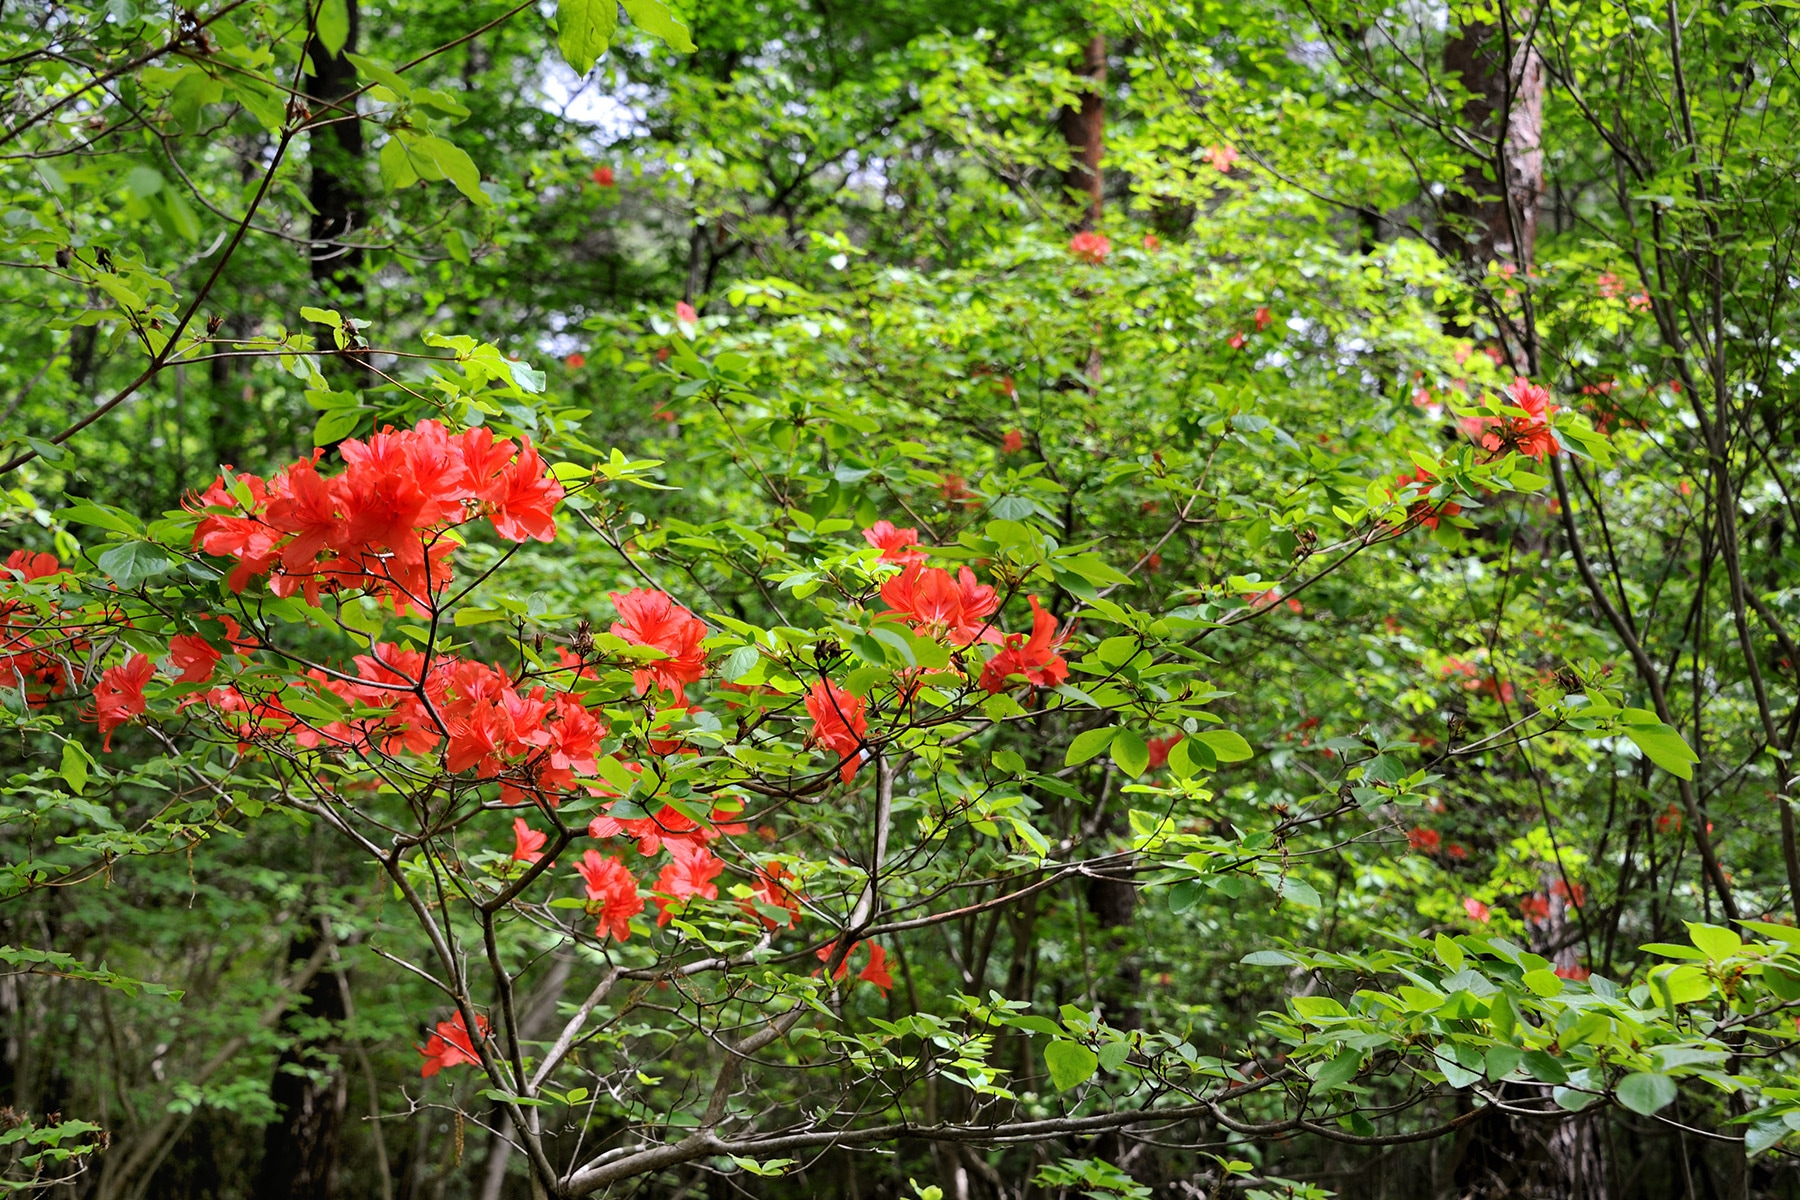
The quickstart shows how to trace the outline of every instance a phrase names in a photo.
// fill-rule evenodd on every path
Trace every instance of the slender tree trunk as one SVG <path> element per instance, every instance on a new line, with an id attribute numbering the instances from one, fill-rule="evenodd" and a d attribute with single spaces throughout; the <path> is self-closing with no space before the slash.
<path id="1" fill-rule="evenodd" d="M 1445 197 L 1444 208 L 1450 227 L 1445 240 L 1468 266 L 1481 272 L 1491 261 L 1525 270 L 1532 260 L 1544 189 L 1542 140 L 1544 112 L 1545 70 L 1541 56 L 1530 43 L 1513 44 L 1499 27 L 1478 22 L 1465 27 L 1445 45 L 1445 71 L 1458 77 L 1471 94 L 1464 107 L 1464 127 L 1484 154 L 1465 168 L 1464 183 L 1472 195 L 1453 193 Z"/>
<path id="2" fill-rule="evenodd" d="M 1104 145 L 1105 107 L 1103 90 L 1106 80 L 1106 41 L 1104 35 L 1094 34 L 1084 46 L 1081 72 L 1093 85 L 1083 92 L 1078 106 L 1064 108 L 1059 115 L 1059 127 L 1073 154 L 1073 159 L 1064 177 L 1065 190 L 1085 199 L 1086 208 L 1076 227 L 1080 230 L 1096 229 L 1101 221 L 1103 206 L 1103 181 L 1101 163 Z"/>
<path id="3" fill-rule="evenodd" d="M 342 1050 L 333 1039 L 307 1040 L 296 1038 L 278 1059 L 270 1091 L 279 1117 L 265 1128 L 264 1153 L 251 1193 L 255 1200 L 334 1200 L 343 1123 L 347 1106 L 347 1080 L 341 1069 L 326 1069 L 327 1056 Z M 345 1019 L 344 990 L 331 970 L 322 970 L 311 979 L 288 1023 L 323 1020 L 338 1024 Z M 317 952 L 327 932 L 316 922 L 290 944 L 289 958 L 303 964 Z"/>
<path id="4" fill-rule="evenodd" d="M 311 274 L 329 300 L 339 303 L 359 302 L 364 296 L 363 268 L 364 254 L 357 239 L 365 221 L 363 174 L 364 140 L 354 101 L 345 99 L 357 88 L 355 68 L 346 56 L 358 45 L 359 6 L 357 0 L 346 0 L 349 33 L 341 54 L 331 55 L 315 36 L 308 44 L 305 88 L 315 122 L 329 122 L 314 126 L 309 139 L 309 199 L 314 210 L 311 222 Z"/>

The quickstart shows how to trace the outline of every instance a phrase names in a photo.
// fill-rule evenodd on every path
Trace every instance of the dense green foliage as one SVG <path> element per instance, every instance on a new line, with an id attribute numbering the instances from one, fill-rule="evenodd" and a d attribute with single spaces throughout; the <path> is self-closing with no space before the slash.
<path id="1" fill-rule="evenodd" d="M 0 1186 L 106 1197 L 943 1196 L 1786 1196 L 1800 1144 L 1800 861 L 1789 794 L 1800 711 L 1796 274 L 1794 10 L 1779 4 L 1357 4 L 686 3 L 229 0 L 196 12 L 116 1 L 0 9 L 0 552 L 0 861 Z"/>

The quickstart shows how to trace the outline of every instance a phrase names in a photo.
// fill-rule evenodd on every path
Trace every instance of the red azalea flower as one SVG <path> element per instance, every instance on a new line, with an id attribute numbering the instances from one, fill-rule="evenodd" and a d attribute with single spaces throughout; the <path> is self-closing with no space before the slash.
<path id="1" fill-rule="evenodd" d="M 718 886 L 712 881 L 723 872 L 725 864 L 702 845 L 683 842 L 671 844 L 672 860 L 662 871 L 653 890 L 660 894 L 655 898 L 659 913 L 656 924 L 663 927 L 672 917 L 671 907 L 683 907 L 688 899 L 697 896 L 707 899 L 717 899 Z"/>
<path id="2" fill-rule="evenodd" d="M 185 683 L 206 682 L 211 679 L 217 664 L 222 658 L 221 652 L 214 648 L 202 637 L 192 634 L 179 634 L 171 638 L 169 659 L 178 672 L 177 682 Z"/>
<path id="3" fill-rule="evenodd" d="M 920 635 L 945 640 L 962 647 L 978 641 L 1000 642 L 1000 635 L 988 621 L 1000 604 L 994 588 L 978 583 L 971 570 L 962 566 L 954 578 L 944 569 L 927 567 L 914 563 L 881 584 L 881 597 L 888 606 Z"/>
<path id="4" fill-rule="evenodd" d="M 706 625 L 664 592 L 636 589 L 622 595 L 614 592 L 610 596 L 622 619 L 611 625 L 610 632 L 635 645 L 651 646 L 663 651 L 669 658 L 643 664 L 633 672 L 638 694 L 647 694 L 653 685 L 671 691 L 679 702 L 685 695 L 685 684 L 699 681 L 704 671 L 705 651 L 701 644 L 706 635 Z"/>
<path id="5" fill-rule="evenodd" d="M 849 783 L 857 773 L 862 757 L 862 741 L 868 729 L 862 699 L 843 690 L 829 680 L 821 680 L 812 686 L 805 699 L 805 707 L 815 724 L 807 739 L 809 744 L 819 745 L 837 754 L 841 758 L 840 775 L 842 782 Z"/>
<path id="6" fill-rule="evenodd" d="M 1533 895 L 1523 898 L 1519 903 L 1519 910 L 1522 918 L 1531 923 L 1539 924 L 1549 921 L 1550 912 L 1548 899 L 1541 895 Z"/>
<path id="7" fill-rule="evenodd" d="M 1558 879 L 1551 884 L 1550 891 L 1552 895 L 1564 899 L 1570 906 L 1579 909 L 1585 905 L 1585 885 L 1579 883 L 1567 884 L 1562 880 Z"/>
<path id="8" fill-rule="evenodd" d="M 144 688 L 154 676 L 154 667 L 145 654 L 136 652 L 126 662 L 104 670 L 93 695 L 92 716 L 103 735 L 103 750 L 110 750 L 110 736 L 116 728 L 145 711 Z"/>
<path id="9" fill-rule="evenodd" d="M 1429 854 L 1437 853 L 1441 844 L 1441 836 L 1438 831 L 1423 827 L 1414 827 L 1406 832 L 1410 848 Z"/>
<path id="10" fill-rule="evenodd" d="M 1440 519 L 1445 516 L 1454 516 L 1462 512 L 1460 504 L 1454 501 L 1446 501 L 1435 505 L 1427 499 L 1421 498 L 1408 508 L 1408 519 L 1416 518 L 1421 526 L 1432 529 L 1438 528 Z M 1403 490 L 1414 485 L 1421 496 L 1435 487 L 1438 481 L 1435 476 L 1423 468 L 1418 468 L 1412 473 L 1401 472 L 1395 479 Z"/>
<path id="11" fill-rule="evenodd" d="M 887 967 L 885 948 L 877 943 L 869 943 L 870 958 L 868 963 L 858 975 L 858 980 L 870 982 L 876 986 L 886 995 L 894 984 Z"/>
<path id="12" fill-rule="evenodd" d="M 841 981 L 848 972 L 850 958 L 863 943 L 858 942 L 852 944 L 845 953 L 844 957 L 832 975 L 833 981 Z M 836 947 L 836 941 L 826 944 L 815 951 L 815 955 L 822 963 L 828 962 Z"/>
<path id="13" fill-rule="evenodd" d="M 1523 410 L 1523 417 L 1505 416 L 1483 424 L 1485 431 L 1481 436 L 1481 445 L 1491 452 L 1497 453 L 1510 450 L 1529 457 L 1543 459 L 1560 452 L 1560 445 L 1549 424 L 1549 418 L 1559 407 L 1551 402 L 1548 390 L 1532 384 L 1523 377 L 1517 377 L 1506 390 L 1507 399 L 1513 407 Z"/>
<path id="14" fill-rule="evenodd" d="M 992 695 L 1007 690 L 1011 677 L 1022 676 L 1033 685 L 1053 686 L 1068 678 L 1068 665 L 1056 652 L 1060 642 L 1055 636 L 1057 619 L 1041 607 L 1037 595 L 1028 597 L 1034 616 L 1032 634 L 1011 633 L 1004 636 L 1001 650 L 986 663 L 978 684 Z"/>
<path id="15" fill-rule="evenodd" d="M 1491 915 L 1488 906 L 1472 897 L 1465 897 L 1462 902 L 1465 911 L 1471 918 L 1480 923 L 1488 923 Z"/>
<path id="16" fill-rule="evenodd" d="M 1110 240 L 1102 234 L 1091 231 L 1082 231 L 1074 235 L 1069 244 L 1069 250 L 1077 258 L 1092 264 L 1103 263 L 1112 250 Z"/>
<path id="17" fill-rule="evenodd" d="M 1202 155 L 1222 174 L 1230 172 L 1234 163 L 1242 156 L 1231 145 L 1212 145 Z"/>
<path id="18" fill-rule="evenodd" d="M 541 851 L 547 840 L 547 833 L 532 829 L 523 817 L 517 817 L 512 821 L 515 835 L 515 846 L 512 853 L 512 860 L 536 864 L 544 857 Z"/>
<path id="19" fill-rule="evenodd" d="M 1554 973 L 1557 977 L 1570 981 L 1579 982 L 1589 980 L 1592 971 L 1582 966 L 1577 964 L 1572 966 L 1559 966 Z"/>
<path id="20" fill-rule="evenodd" d="M 1001 443 L 1002 452 L 1009 455 L 1020 452 L 1023 448 L 1024 442 L 1022 431 L 1015 429 L 1007 431 L 1003 436 Z"/>
<path id="21" fill-rule="evenodd" d="M 676 315 L 678 322 L 689 325 L 697 324 L 699 319 L 696 309 L 686 301 L 679 301 L 676 306 Z"/>
<path id="22" fill-rule="evenodd" d="M 421 1066 L 421 1077 L 430 1078 L 444 1068 L 467 1064 L 480 1066 L 480 1059 L 474 1048 L 462 1015 L 459 1011 L 452 1020 L 440 1022 L 424 1047 L 416 1047 L 426 1060 Z M 484 1016 L 476 1014 L 477 1029 L 485 1035 L 489 1022 Z"/>
<path id="23" fill-rule="evenodd" d="M 570 369 L 579 369 L 585 366 L 586 362 L 585 355 L 579 352 L 573 352 L 566 356 L 564 360 L 566 366 Z"/>
<path id="24" fill-rule="evenodd" d="M 1240 331 L 1235 331 L 1228 340 L 1228 345 L 1234 350 L 1242 349 L 1247 344 L 1247 339 L 1244 333 Z"/>
<path id="25" fill-rule="evenodd" d="M 5 568 L 19 578 L 26 581 L 52 576 L 62 570 L 56 555 L 45 552 L 36 552 L 20 549 L 10 553 L 5 561 Z"/>
<path id="26" fill-rule="evenodd" d="M 615 178 L 613 170 L 609 165 L 600 165 L 595 168 L 591 177 L 596 184 L 604 188 L 610 188 L 615 186 Z"/>
<path id="27" fill-rule="evenodd" d="M 583 879 L 591 913 L 598 904 L 599 921 L 595 929 L 596 938 L 609 934 L 620 941 L 628 940 L 630 933 L 630 919 L 644 910 L 644 903 L 637 890 L 636 880 L 622 862 L 589 848 L 576 868 Z"/>
<path id="28" fill-rule="evenodd" d="M 1146 743 L 1149 754 L 1149 769 L 1161 768 L 1167 764 L 1169 753 L 1175 745 L 1183 740 L 1184 735 L 1176 734 L 1171 736 L 1151 738 Z"/>
<path id="29" fill-rule="evenodd" d="M 884 519 L 862 531 L 863 538 L 870 546 L 881 550 L 881 560 L 905 565 L 924 562 L 927 556 L 920 546 L 917 528 L 898 528 L 891 522 Z"/>
<path id="30" fill-rule="evenodd" d="M 1253 318 L 1255 326 L 1258 332 L 1266 330 L 1273 321 L 1271 310 L 1266 306 L 1260 306 L 1255 310 Z"/>
<path id="31" fill-rule="evenodd" d="M 750 899 L 743 902 L 741 908 L 746 914 L 754 917 L 771 930 L 780 927 L 792 927 L 798 923 L 801 905 L 799 894 L 784 882 L 790 874 L 781 863 L 775 862 L 760 868 L 754 882 L 754 905 Z M 766 913 L 766 909 L 785 910 L 788 915 L 785 922 L 779 922 Z"/>
<path id="32" fill-rule="evenodd" d="M 957 473 L 945 473 L 939 486 L 940 493 L 946 504 L 968 504 L 971 496 L 967 488 L 967 481 Z"/>
<path id="33" fill-rule="evenodd" d="M 1146 234 L 1143 239 L 1143 246 L 1145 250 L 1153 253 L 1157 251 L 1161 248 L 1161 243 L 1157 235 L 1153 234 Z"/>

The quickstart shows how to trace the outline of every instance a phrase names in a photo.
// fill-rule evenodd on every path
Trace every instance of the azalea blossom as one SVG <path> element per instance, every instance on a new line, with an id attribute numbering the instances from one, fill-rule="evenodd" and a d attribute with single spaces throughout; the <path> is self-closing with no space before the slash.
<path id="1" fill-rule="evenodd" d="M 844 783 L 851 782 L 862 761 L 862 742 L 867 730 L 863 699 L 845 691 L 829 680 L 821 680 L 810 687 L 804 704 L 814 723 L 808 742 L 828 749 L 841 757 L 840 778 Z"/>
<path id="2" fill-rule="evenodd" d="M 1234 164 L 1241 156 L 1231 145 L 1214 145 L 1209 147 L 1203 152 L 1203 156 L 1217 170 L 1222 174 L 1230 172 Z"/>
<path id="3" fill-rule="evenodd" d="M 638 694 L 647 694 L 653 685 L 672 692 L 678 701 L 684 697 L 686 684 L 697 682 L 703 674 L 705 651 L 701 644 L 707 633 L 705 624 L 664 592 L 645 589 L 636 589 L 624 594 L 612 593 L 610 597 L 622 619 L 611 625 L 610 632 L 632 644 L 655 647 L 669 657 L 640 665 L 633 673 Z"/>
<path id="4" fill-rule="evenodd" d="M 1061 641 L 1055 637 L 1057 619 L 1042 607 L 1036 595 L 1027 597 L 1033 612 L 1033 629 L 1031 634 L 1011 633 L 1003 636 L 1002 649 L 985 664 L 978 684 L 992 695 L 1007 690 L 1013 678 L 1022 676 L 1029 683 L 1040 686 L 1054 686 L 1063 682 L 1068 676 L 1067 663 L 1056 653 Z"/>
<path id="5" fill-rule="evenodd" d="M 480 1059 L 474 1047 L 463 1017 L 460 1011 L 450 1020 L 437 1023 L 436 1030 L 423 1047 L 416 1047 L 426 1060 L 421 1067 L 421 1077 L 431 1078 L 444 1068 L 462 1065 L 480 1065 Z M 488 1029 L 488 1022 L 485 1016 L 476 1014 L 477 1029 L 485 1035 Z"/>
<path id="6" fill-rule="evenodd" d="M 583 880 L 590 913 L 597 912 L 599 921 L 595 929 L 595 937 L 610 935 L 620 941 L 628 940 L 630 933 L 630 919 L 643 911 L 644 903 L 638 892 L 635 878 L 619 860 L 589 848 L 576 868 Z"/>
<path id="7" fill-rule="evenodd" d="M 776 862 L 760 867 L 753 883 L 753 900 L 745 900 L 740 907 L 744 912 L 758 920 L 770 930 L 780 927 L 792 927 L 798 923 L 801 905 L 800 895 L 785 882 L 791 875 L 783 864 Z M 770 910 L 787 912 L 785 921 L 778 921 L 770 915 Z"/>
<path id="8" fill-rule="evenodd" d="M 673 915 L 672 910 L 684 907 L 687 900 L 697 896 L 706 899 L 717 899 L 718 887 L 713 881 L 723 872 L 725 864 L 702 844 L 676 842 L 671 845 L 672 860 L 661 872 L 654 887 L 659 914 L 657 918 L 658 926 L 666 925 Z"/>
<path id="9" fill-rule="evenodd" d="M 1459 503 L 1447 500 L 1436 504 L 1427 499 L 1420 498 L 1409 507 L 1407 517 L 1425 528 L 1437 529 L 1442 517 L 1458 515 L 1462 510 Z M 1436 486 L 1438 481 L 1432 473 L 1421 467 L 1410 473 L 1403 471 L 1395 478 L 1403 491 L 1413 486 L 1421 496 Z"/>
<path id="10" fill-rule="evenodd" d="M 192 634 L 177 634 L 170 639 L 170 664 L 177 670 L 177 682 L 184 683 L 206 682 L 210 680 L 217 665 L 222 660 L 222 654 L 208 643 L 205 638 Z"/>
<path id="11" fill-rule="evenodd" d="M 540 852 L 548 839 L 546 833 L 532 829 L 523 817 L 517 817 L 512 821 L 515 835 L 515 846 L 512 853 L 512 860 L 535 864 L 545 856 Z"/>
<path id="12" fill-rule="evenodd" d="M 881 597 L 891 610 L 922 636 L 946 640 L 961 647 L 978 641 L 999 643 L 1001 636 L 988 621 L 1000 604 L 994 588 L 979 583 L 968 567 L 960 567 L 956 576 L 941 568 L 929 568 L 915 563 L 882 583 Z"/>
<path id="13" fill-rule="evenodd" d="M 1524 416 L 1507 416 L 1483 422 L 1481 445 L 1491 452 L 1499 453 L 1510 450 L 1532 458 L 1543 459 L 1560 452 L 1560 444 L 1549 424 L 1549 418 L 1559 407 L 1551 402 L 1548 390 L 1531 383 L 1523 377 L 1517 377 L 1505 392 L 1510 405 L 1524 411 Z"/>
<path id="14" fill-rule="evenodd" d="M 882 519 L 862 531 L 863 538 L 870 546 L 881 550 L 880 558 L 884 561 L 902 564 L 923 563 L 927 556 L 920 546 L 917 528 L 898 528 L 890 521 Z"/>
<path id="15" fill-rule="evenodd" d="M 1184 734 L 1175 734 L 1169 736 L 1148 738 L 1146 744 L 1149 756 L 1148 766 L 1152 769 L 1160 768 L 1166 765 L 1172 748 L 1183 740 Z"/>
<path id="16" fill-rule="evenodd" d="M 1022 431 L 1015 429 L 1011 429 L 1004 434 L 1001 443 L 1002 453 L 1008 455 L 1020 452 L 1024 445 L 1024 439 Z"/>
<path id="17" fill-rule="evenodd" d="M 566 356 L 564 360 L 565 365 L 570 369 L 579 369 L 585 366 L 586 362 L 585 355 L 579 352 L 573 352 Z"/>
<path id="18" fill-rule="evenodd" d="M 1472 897 L 1465 897 L 1462 902 L 1465 912 L 1476 921 L 1484 924 L 1489 922 L 1491 914 L 1487 905 Z"/>
<path id="19" fill-rule="evenodd" d="M 609 165 L 604 165 L 595 166 L 591 176 L 594 182 L 601 187 L 608 188 L 615 186 L 615 178 L 613 168 Z"/>
<path id="20" fill-rule="evenodd" d="M 110 736 L 115 729 L 146 710 L 144 689 L 154 676 L 154 666 L 144 653 L 134 653 L 124 663 L 105 669 L 93 694 L 91 713 L 103 736 L 103 749 L 110 750 Z"/>
<path id="21" fill-rule="evenodd" d="M 693 325 L 698 323 L 699 317 L 695 308 L 686 301 L 679 301 L 676 306 L 676 316 L 678 321 L 685 325 Z"/>
<path id="22" fill-rule="evenodd" d="M 1441 836 L 1438 831 L 1423 827 L 1413 827 L 1407 831 L 1408 847 L 1429 854 L 1437 853 L 1441 845 Z"/>
<path id="23" fill-rule="evenodd" d="M 1266 306 L 1258 306 L 1253 315 L 1254 324 L 1258 332 L 1265 331 L 1273 321 L 1272 311 Z"/>
<path id="24" fill-rule="evenodd" d="M 1111 252 L 1111 242 L 1105 235 L 1092 231 L 1084 231 L 1074 234 L 1069 244 L 1069 250 L 1075 257 L 1089 263 L 1096 264 L 1104 262 Z"/>
<path id="25" fill-rule="evenodd" d="M 878 943 L 869 942 L 869 962 L 858 975 L 859 980 L 872 983 L 885 994 L 889 992 L 893 985 L 893 980 L 887 968 L 885 948 Z"/>

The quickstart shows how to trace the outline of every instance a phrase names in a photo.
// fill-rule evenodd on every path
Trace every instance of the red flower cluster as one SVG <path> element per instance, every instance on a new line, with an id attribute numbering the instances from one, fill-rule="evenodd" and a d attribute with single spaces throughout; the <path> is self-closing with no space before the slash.
<path id="1" fill-rule="evenodd" d="M 701 644 L 707 634 L 706 625 L 664 592 L 637 588 L 622 595 L 613 592 L 610 596 L 622 619 L 612 624 L 610 632 L 632 644 L 653 647 L 664 652 L 668 658 L 652 661 L 633 672 L 638 694 L 648 694 L 652 686 L 668 690 L 678 702 L 685 698 L 685 685 L 699 681 L 703 673 L 706 653 Z"/>
<path id="2" fill-rule="evenodd" d="M 1410 848 L 1427 854 L 1436 854 L 1441 846 L 1441 836 L 1438 831 L 1424 827 L 1413 827 L 1407 831 L 1407 839 Z"/>
<path id="3" fill-rule="evenodd" d="M 862 761 L 862 743 L 867 731 L 863 699 L 845 691 L 829 680 L 822 680 L 811 686 L 805 700 L 805 707 L 814 724 L 807 741 L 833 751 L 841 758 L 840 777 L 846 784 L 853 779 Z"/>
<path id="4" fill-rule="evenodd" d="M 1105 235 L 1091 231 L 1081 231 L 1074 235 L 1069 244 L 1069 250 L 1075 257 L 1089 263 L 1098 264 L 1104 262 L 1111 252 L 1111 242 Z"/>
<path id="5" fill-rule="evenodd" d="M 610 934 L 620 942 L 629 939 L 631 918 L 644 911 L 644 903 L 638 892 L 635 878 L 620 860 L 589 848 L 576 868 L 583 880 L 591 914 L 599 917 L 595 932 L 596 938 Z"/>
<path id="6" fill-rule="evenodd" d="M 1423 496 L 1437 485 L 1438 481 L 1432 473 L 1421 467 L 1410 473 L 1402 472 L 1395 479 L 1403 491 L 1416 485 L 1415 492 L 1422 497 L 1408 508 L 1408 519 L 1416 519 L 1420 525 L 1432 529 L 1438 528 L 1441 517 L 1458 515 L 1462 510 L 1456 501 L 1446 501 L 1435 505 Z"/>
<path id="7" fill-rule="evenodd" d="M 1170 752 L 1174 746 L 1183 740 L 1184 735 L 1177 734 L 1170 736 L 1149 738 L 1146 743 L 1149 757 L 1147 766 L 1151 769 L 1159 769 L 1167 764 Z"/>
<path id="8" fill-rule="evenodd" d="M 30 707 L 41 707 L 51 696 L 67 691 L 68 677 L 63 660 L 49 649 L 61 635 L 50 632 L 47 640 L 45 627 L 26 616 L 29 610 L 22 601 L 0 599 L 0 686 L 20 689 Z M 15 550 L 7 557 L 0 575 L 0 598 L 12 585 L 49 578 L 61 571 L 59 560 L 52 554 Z M 80 648 L 71 643 L 70 650 Z"/>
<path id="9" fill-rule="evenodd" d="M 94 692 L 91 712 L 103 736 L 103 749 L 110 750 L 110 736 L 117 727 L 146 710 L 144 688 L 154 676 L 154 666 L 144 653 L 134 653 L 124 663 L 105 669 Z"/>
<path id="10" fill-rule="evenodd" d="M 1037 686 L 1056 686 L 1068 677 L 1068 665 L 1056 652 L 1062 641 L 1055 636 L 1057 619 L 1044 609 L 1033 594 L 1028 599 L 1034 614 L 1032 634 L 1011 633 L 1003 636 L 1001 650 L 986 663 L 978 684 L 992 695 L 1007 690 L 1012 679 L 1020 677 Z"/>
<path id="11" fill-rule="evenodd" d="M 1523 411 L 1523 416 L 1510 416 L 1484 421 L 1480 444 L 1491 452 L 1498 453 L 1510 451 L 1541 460 L 1560 452 L 1560 445 L 1549 424 L 1549 418 L 1559 407 L 1551 402 L 1548 390 L 1532 384 L 1523 377 L 1517 377 L 1505 392 L 1510 405 Z"/>
<path id="12" fill-rule="evenodd" d="M 927 556 L 920 546 L 917 528 L 898 528 L 885 519 L 862 531 L 863 538 L 870 546 L 881 550 L 880 560 L 906 565 L 925 562 Z"/>
<path id="13" fill-rule="evenodd" d="M 1024 439 L 1022 431 L 1015 429 L 1011 429 L 1004 434 L 1001 443 L 1002 453 L 1010 455 L 1022 451 L 1024 444 Z"/>
<path id="14" fill-rule="evenodd" d="M 444 1068 L 467 1064 L 479 1066 L 480 1060 L 473 1046 L 471 1036 L 459 1011 L 452 1020 L 438 1023 L 434 1034 L 429 1037 L 425 1046 L 416 1048 L 426 1059 L 421 1068 L 421 1077 L 430 1078 Z M 485 1035 L 488 1028 L 488 1020 L 477 1013 L 477 1028 Z"/>
<path id="15" fill-rule="evenodd" d="M 672 861 L 662 869 L 654 887 L 659 914 L 657 920 L 657 926 L 666 925 L 673 915 L 671 909 L 680 910 L 691 897 L 718 898 L 718 886 L 712 881 L 723 872 L 725 863 L 700 843 L 679 841 L 670 844 Z"/>
<path id="16" fill-rule="evenodd" d="M 552 509 L 565 493 L 527 440 L 517 446 L 480 427 L 453 436 L 430 419 L 407 431 L 385 430 L 365 442 L 351 439 L 339 444 L 347 469 L 329 480 L 317 474 L 318 454 L 295 462 L 268 482 L 254 475 L 222 476 L 191 502 L 204 513 L 193 542 L 207 553 L 238 561 L 227 582 L 240 593 L 255 576 L 269 574 L 271 590 L 282 597 L 299 593 L 316 606 L 321 591 L 364 590 L 390 599 L 398 612 L 431 607 L 431 597 L 450 581 L 449 557 L 454 544 L 443 532 L 484 514 L 502 539 L 551 541 L 555 532 Z"/>
<path id="17" fill-rule="evenodd" d="M 853 944 L 833 974 L 833 981 L 841 981 L 848 973 L 851 955 L 866 944 L 869 949 L 869 962 L 856 976 L 859 981 L 871 982 L 885 994 L 891 989 L 893 981 L 887 967 L 885 948 L 879 944 L 858 942 Z M 836 943 L 829 943 L 814 953 L 821 962 L 828 962 Z"/>
<path id="18" fill-rule="evenodd" d="M 511 858 L 515 861 L 535 864 L 544 857 L 541 851 L 547 840 L 547 834 L 532 829 L 523 817 L 518 817 L 513 820 L 515 843 Z"/>
<path id="19" fill-rule="evenodd" d="M 967 567 L 960 568 L 954 579 L 947 570 L 914 564 L 882 583 L 880 596 L 892 611 L 922 636 L 946 640 L 957 646 L 966 646 L 978 641 L 999 643 L 1002 638 L 988 621 L 1000 604 L 994 588 L 979 583 Z"/>
<path id="20" fill-rule="evenodd" d="M 754 891 L 753 898 L 743 901 L 741 908 L 746 914 L 755 918 L 770 930 L 780 927 L 793 927 L 799 920 L 801 895 L 785 882 L 790 876 L 786 868 L 779 862 L 769 864 L 759 870 L 753 885 Z M 786 922 L 779 922 L 770 915 L 768 910 L 787 911 Z"/>

